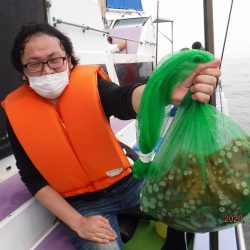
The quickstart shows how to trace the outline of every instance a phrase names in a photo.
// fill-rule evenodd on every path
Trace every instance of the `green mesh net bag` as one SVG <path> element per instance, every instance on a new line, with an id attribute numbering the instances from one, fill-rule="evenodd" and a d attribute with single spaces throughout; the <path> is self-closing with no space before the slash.
<path id="1" fill-rule="evenodd" d="M 167 132 L 163 137 L 160 146 L 154 157 L 153 151 L 161 136 L 165 122 L 165 111 L 171 102 L 172 91 L 184 81 L 194 71 L 198 64 L 210 61 L 214 59 L 213 55 L 204 51 L 190 50 L 180 52 L 168 58 L 154 71 L 147 84 L 143 94 L 137 118 L 138 125 L 137 136 L 140 152 L 140 159 L 135 162 L 133 169 L 134 176 L 138 179 L 146 177 L 145 183 L 141 192 L 141 206 L 143 211 L 174 228 L 189 232 L 210 232 L 238 224 L 243 220 L 247 220 L 250 212 L 250 143 L 249 136 L 236 124 L 221 112 L 211 105 L 193 101 L 190 92 L 185 96 Z"/>

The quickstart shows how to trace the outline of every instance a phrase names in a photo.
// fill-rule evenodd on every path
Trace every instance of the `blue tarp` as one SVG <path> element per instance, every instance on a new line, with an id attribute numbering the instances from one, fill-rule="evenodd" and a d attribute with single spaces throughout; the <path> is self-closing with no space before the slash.
<path id="1" fill-rule="evenodd" d="M 143 11 L 142 6 L 141 0 L 107 0 L 107 8 L 118 9 L 131 9 L 139 11 Z"/>

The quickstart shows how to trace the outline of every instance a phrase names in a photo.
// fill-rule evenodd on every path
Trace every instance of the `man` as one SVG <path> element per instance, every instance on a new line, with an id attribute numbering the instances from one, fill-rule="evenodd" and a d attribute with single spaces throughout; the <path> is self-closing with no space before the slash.
<path id="1" fill-rule="evenodd" d="M 107 40 L 109 44 L 109 51 L 112 53 L 117 53 L 124 49 L 126 46 L 126 42 L 125 40 L 121 40 L 118 42 L 113 44 L 113 38 L 110 36 L 108 36 Z"/>
<path id="2" fill-rule="evenodd" d="M 201 42 L 197 41 L 192 44 L 192 49 L 203 50 L 204 50 L 204 48 Z"/>
<path id="3" fill-rule="evenodd" d="M 46 24 L 33 24 L 22 28 L 16 38 L 12 51 L 12 62 L 15 68 L 22 74 L 22 78 L 26 83 L 6 97 L 3 103 L 8 119 L 8 132 L 12 147 L 22 179 L 32 194 L 57 217 L 68 226 L 69 235 L 76 249 L 121 249 L 121 241 L 117 219 L 117 214 L 129 211 L 139 214 L 139 194 L 143 182 L 136 181 L 131 174 L 130 165 L 119 144 L 112 132 L 107 120 L 112 115 L 122 119 L 135 119 L 144 86 L 139 84 L 119 86 L 107 80 L 107 75 L 98 67 L 77 65 L 70 39 L 54 28 Z M 192 98 L 197 101 L 208 102 L 220 73 L 218 69 L 219 61 L 199 65 L 195 73 L 185 81 L 182 86 L 173 93 L 173 104 L 178 105 L 188 90 L 193 93 Z"/>

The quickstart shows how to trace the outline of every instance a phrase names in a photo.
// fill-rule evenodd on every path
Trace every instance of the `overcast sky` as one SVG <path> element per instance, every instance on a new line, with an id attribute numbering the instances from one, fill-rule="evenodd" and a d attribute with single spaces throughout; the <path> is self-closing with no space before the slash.
<path id="1" fill-rule="evenodd" d="M 203 0 L 159 0 L 160 9 L 159 16 L 169 18 L 174 20 L 174 51 L 178 50 L 184 47 L 190 47 L 194 41 L 200 41 L 204 44 L 203 8 Z M 233 6 L 231 19 L 225 51 L 224 58 L 228 57 L 231 58 L 237 58 L 248 57 L 250 60 L 250 0 L 235 0 Z M 232 0 L 213 0 L 214 18 L 214 27 L 215 49 L 215 53 L 217 57 L 220 57 L 223 44 L 231 1 Z M 143 7 L 144 11 L 156 16 L 157 4 L 157 0 L 142 0 Z M 164 54 L 164 48 L 169 50 L 169 42 L 161 35 L 159 36 L 160 42 L 160 50 L 159 54 Z M 160 30 L 167 33 L 170 37 L 170 25 L 165 24 L 163 25 L 158 25 Z"/>

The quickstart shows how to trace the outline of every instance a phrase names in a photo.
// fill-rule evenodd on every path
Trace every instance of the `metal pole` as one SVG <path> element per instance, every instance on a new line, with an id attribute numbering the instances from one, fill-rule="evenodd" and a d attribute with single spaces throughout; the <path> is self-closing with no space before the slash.
<path id="1" fill-rule="evenodd" d="M 159 0 L 157 0 L 157 19 L 156 34 L 156 63 L 155 61 L 156 65 L 157 67 L 158 61 L 158 32 L 159 18 Z"/>
<path id="2" fill-rule="evenodd" d="M 204 15 L 204 22 L 205 50 L 206 50 L 214 54 L 214 39 L 213 20 L 213 1 L 211 0 L 205 0 L 203 1 Z M 218 250 L 218 232 L 210 232 L 209 234 L 210 250 Z M 211 105 L 216 106 L 216 101 L 215 92 L 214 92 L 210 99 L 210 104 L 213 104 Z"/>
<path id="3" fill-rule="evenodd" d="M 54 25 L 58 24 L 56 23 L 61 24 L 69 25 L 71 26 L 80 28 L 84 31 L 87 30 L 91 30 L 97 32 L 99 32 L 104 34 L 109 35 L 109 32 L 102 30 L 98 29 L 83 25 L 79 25 L 74 23 L 68 22 L 66 22 L 60 19 L 53 18 Z"/>
<path id="4" fill-rule="evenodd" d="M 236 240 L 237 246 L 237 250 L 246 250 L 245 240 L 244 239 L 244 235 L 243 231 L 242 224 L 240 224 L 236 226 L 235 229 Z"/>
<path id="5" fill-rule="evenodd" d="M 218 231 L 216 232 L 210 232 L 209 234 L 209 238 L 210 248 L 208 249 L 213 250 L 217 250 L 219 249 L 218 240 Z"/>
<path id="6" fill-rule="evenodd" d="M 174 50 L 173 48 L 174 44 L 173 37 L 173 22 L 171 22 L 171 38 L 172 50 L 172 54 Z"/>
<path id="7" fill-rule="evenodd" d="M 213 54 L 214 54 L 214 38 L 213 19 L 213 1 L 211 0 L 205 0 L 203 1 L 204 9 L 204 26 L 205 44 L 205 49 Z M 216 100 L 215 91 L 214 93 L 211 97 L 210 102 L 213 106 L 216 106 Z"/>

